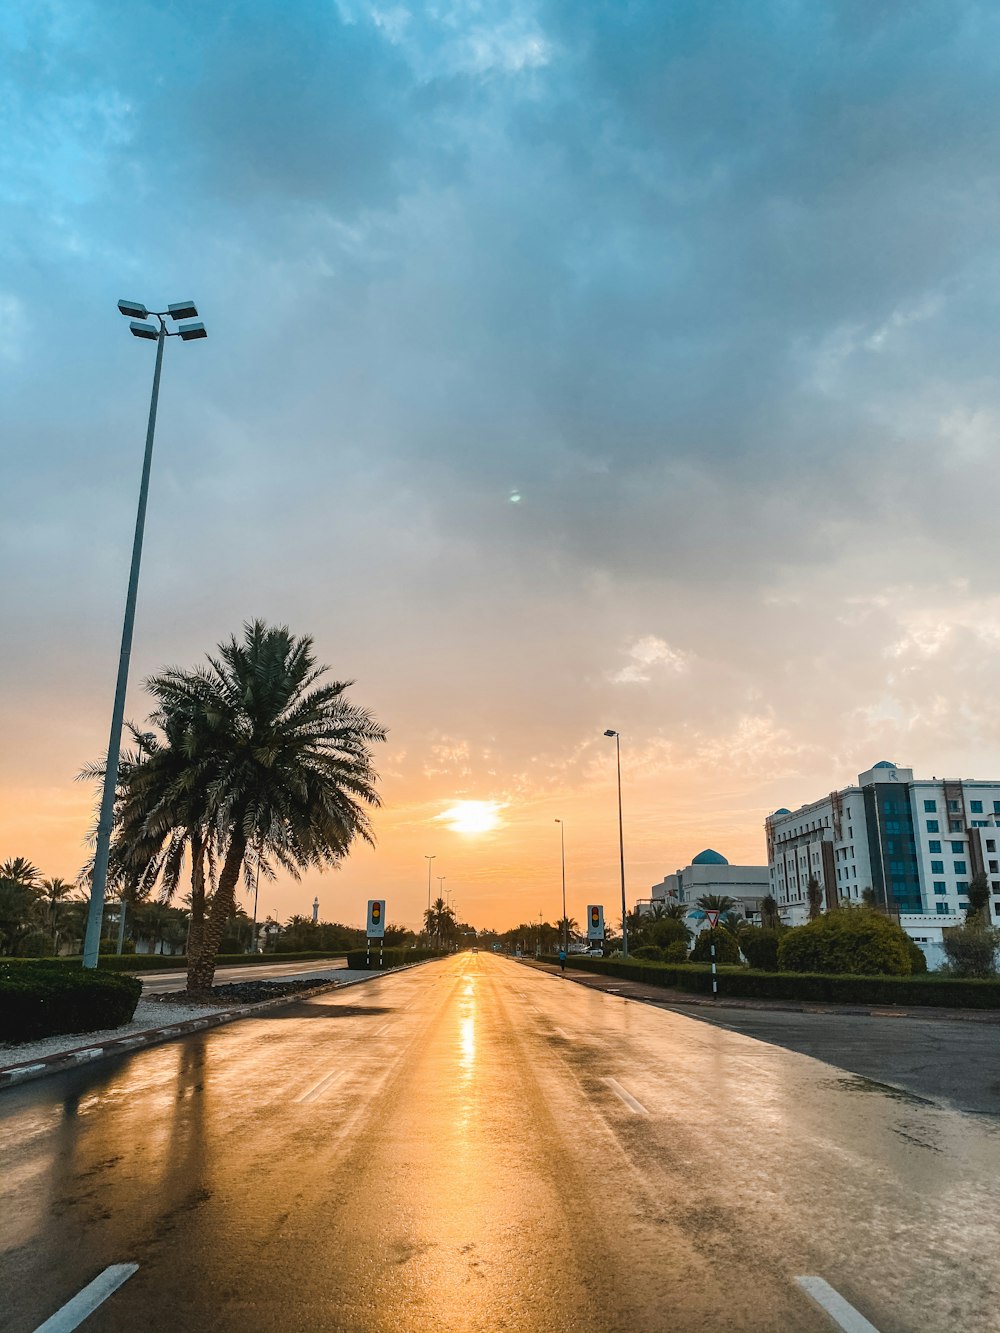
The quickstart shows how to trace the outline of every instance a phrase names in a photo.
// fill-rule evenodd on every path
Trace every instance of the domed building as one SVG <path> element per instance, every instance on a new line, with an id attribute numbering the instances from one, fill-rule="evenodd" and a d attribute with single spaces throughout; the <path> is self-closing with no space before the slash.
<path id="1" fill-rule="evenodd" d="M 725 856 L 712 848 L 706 848 L 693 857 L 689 865 L 665 876 L 662 882 L 652 886 L 649 907 L 659 903 L 675 903 L 690 906 L 690 915 L 694 921 L 703 915 L 697 907 L 697 900 L 705 895 L 727 896 L 735 900 L 738 909 L 751 920 L 759 914 L 760 901 L 769 891 L 768 866 L 732 865 Z"/>

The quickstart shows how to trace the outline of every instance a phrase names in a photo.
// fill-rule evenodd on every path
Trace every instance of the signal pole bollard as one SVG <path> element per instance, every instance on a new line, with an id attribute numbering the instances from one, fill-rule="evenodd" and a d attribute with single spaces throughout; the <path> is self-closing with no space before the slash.
<path id="1" fill-rule="evenodd" d="M 370 969 L 371 937 L 366 937 L 366 969 Z"/>
<path id="2" fill-rule="evenodd" d="M 381 937 L 379 941 L 380 946 L 379 953 L 379 965 L 380 969 L 384 967 L 383 960 L 383 940 Z"/>
<path id="3" fill-rule="evenodd" d="M 711 958 L 712 980 L 712 992 L 713 998 L 717 998 L 717 977 L 716 954 L 716 946 L 713 940 L 711 947 Z"/>

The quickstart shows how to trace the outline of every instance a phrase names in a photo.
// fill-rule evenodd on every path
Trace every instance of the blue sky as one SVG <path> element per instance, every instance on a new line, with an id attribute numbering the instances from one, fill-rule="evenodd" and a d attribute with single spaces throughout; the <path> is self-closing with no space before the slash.
<path id="1" fill-rule="evenodd" d="M 390 728 L 380 846 L 330 880 L 273 890 L 282 915 L 318 893 L 341 918 L 372 888 L 398 893 L 399 916 L 417 916 L 424 851 L 449 859 L 471 916 L 533 915 L 551 877 L 551 817 L 566 817 L 581 896 L 612 881 L 617 850 L 604 726 L 625 736 L 630 870 L 637 894 L 708 843 L 736 860 L 761 860 L 763 814 L 830 790 L 883 756 L 938 775 L 997 776 L 999 593 L 994 534 L 997 510 L 999 13 L 980 4 L 606 3 L 42 4 L 12 2 L 0 14 L 0 401 L 5 499 L 0 546 L 7 632 L 0 662 L 0 852 L 31 855 L 48 873 L 73 874 L 90 801 L 71 775 L 105 743 L 152 358 L 115 312 L 116 298 L 198 301 L 210 340 L 168 347 L 130 699 L 132 716 L 143 716 L 142 677 L 167 662 L 190 663 L 255 614 L 315 634 L 320 653 Z M 444 833 L 434 816 L 460 797 L 502 805 L 502 827 L 485 839 Z"/>

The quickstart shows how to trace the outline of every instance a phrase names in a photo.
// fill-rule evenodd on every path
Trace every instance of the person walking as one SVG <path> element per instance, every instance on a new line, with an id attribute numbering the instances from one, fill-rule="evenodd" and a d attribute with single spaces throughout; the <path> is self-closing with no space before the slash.
<path id="1" fill-rule="evenodd" d="M 566 951 L 563 947 L 560 947 L 559 952 L 559 961 L 561 974 L 565 975 L 566 956 L 567 958 Z"/>

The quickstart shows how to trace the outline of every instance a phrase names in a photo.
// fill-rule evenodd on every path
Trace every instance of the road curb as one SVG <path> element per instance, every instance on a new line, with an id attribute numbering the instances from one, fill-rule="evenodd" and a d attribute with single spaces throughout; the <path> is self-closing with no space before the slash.
<path id="1" fill-rule="evenodd" d="M 296 993 L 220 1010 L 214 1013 L 104 1041 L 99 1045 L 84 1046 L 42 1057 L 28 1064 L 0 1067 L 0 1091 L 95 1061 L 161 1044 L 197 1032 L 255 1016 L 270 1009 L 308 999 L 335 989 L 343 989 L 420 966 L 430 959 L 383 970 L 347 981 L 332 980 L 319 982 L 316 986 Z"/>

